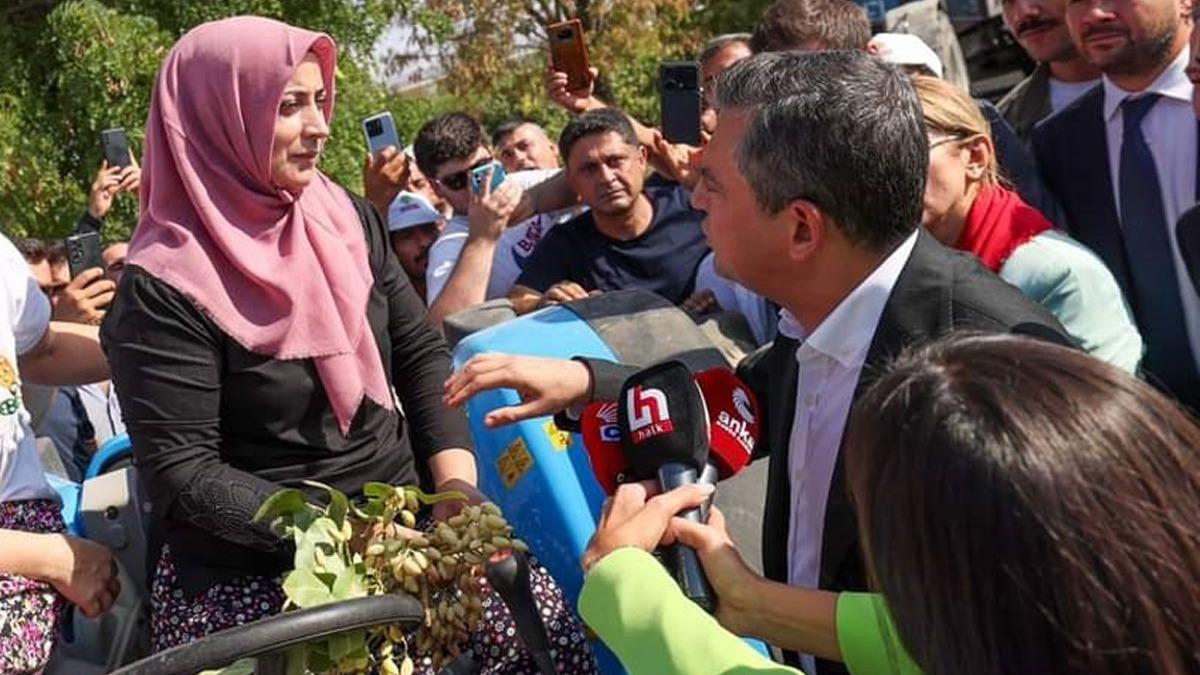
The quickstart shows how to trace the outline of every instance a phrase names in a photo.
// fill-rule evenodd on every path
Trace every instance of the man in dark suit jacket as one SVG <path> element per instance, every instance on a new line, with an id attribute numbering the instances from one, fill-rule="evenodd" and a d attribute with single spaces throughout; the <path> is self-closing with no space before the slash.
<path id="1" fill-rule="evenodd" d="M 884 364 L 907 345 L 930 340 L 951 330 L 1021 331 L 1070 343 L 1059 323 L 1051 315 L 979 265 L 974 258 L 947 250 L 919 228 L 929 149 L 920 106 L 908 78 L 897 69 L 859 52 L 765 53 L 743 61 L 723 75 L 717 94 L 718 124 L 703 156 L 694 205 L 707 213 L 704 228 L 715 254 L 718 271 L 783 306 L 780 339 L 742 364 L 738 371 L 764 404 L 763 435 L 755 455 L 771 457 L 764 517 L 764 569 L 769 577 L 789 584 L 835 590 L 865 590 L 867 586 L 855 522 L 842 481 L 840 444 L 850 406 Z M 588 398 L 614 398 L 632 369 L 605 361 L 566 362 L 488 355 L 472 359 L 448 386 L 452 405 L 485 388 L 515 387 L 527 398 L 520 407 L 493 411 L 487 423 L 502 423 L 578 404 Z M 844 672 L 835 664 L 821 664 L 820 674 Z"/>
<path id="2" fill-rule="evenodd" d="M 1195 410 L 1200 410 L 1200 298 L 1192 285 L 1175 244 L 1174 223 L 1200 198 L 1200 155 L 1197 151 L 1198 130 L 1191 103 L 1192 86 L 1185 75 L 1191 21 L 1181 15 L 1175 0 L 1148 0 L 1139 13 L 1110 11 L 1096 0 L 1069 4 L 1066 21 L 1081 53 L 1104 72 L 1103 82 L 1034 129 L 1034 151 L 1045 180 L 1065 211 L 1067 229 L 1076 239 L 1093 249 L 1110 268 L 1130 303 L 1147 348 L 1142 366 L 1149 380 Z"/>

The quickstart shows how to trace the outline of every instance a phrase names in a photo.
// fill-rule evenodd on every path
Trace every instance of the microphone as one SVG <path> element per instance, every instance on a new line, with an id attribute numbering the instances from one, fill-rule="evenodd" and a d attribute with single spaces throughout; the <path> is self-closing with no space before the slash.
<path id="1" fill-rule="evenodd" d="M 622 448 L 635 476 L 656 476 L 663 491 L 696 483 L 708 462 L 709 422 L 703 398 L 688 368 L 680 361 L 667 361 L 640 371 L 626 380 L 619 397 L 618 420 Z M 715 611 L 716 599 L 695 551 L 683 545 L 673 545 L 665 551 L 665 562 L 685 595 L 709 612 Z M 694 522 L 702 522 L 700 509 L 691 509 L 678 515 Z"/>
<path id="2" fill-rule="evenodd" d="M 738 474 L 749 461 L 760 434 L 759 407 L 748 387 L 728 368 L 716 368 L 693 375 L 704 399 L 709 425 L 709 458 L 697 481 L 701 484 L 712 484 Z M 613 494 L 620 484 L 634 480 L 653 478 L 654 474 L 636 476 L 621 447 L 621 434 L 618 424 L 618 407 L 616 403 L 603 401 L 589 404 L 578 419 L 582 440 L 595 476 L 606 494 Z"/>
<path id="3" fill-rule="evenodd" d="M 580 432 L 594 475 L 607 496 L 614 494 L 618 486 L 631 478 L 631 467 L 622 449 L 620 429 L 618 425 L 618 405 L 614 402 L 594 402 L 585 408 L 579 420 Z"/>
<path id="4" fill-rule="evenodd" d="M 698 373 L 694 376 L 703 398 L 709 422 L 709 432 L 710 442 L 708 464 L 713 470 L 705 472 L 705 476 L 714 476 L 714 480 L 723 480 L 739 473 L 749 462 L 761 432 L 759 409 L 756 399 L 745 384 L 728 368 L 714 368 Z"/>

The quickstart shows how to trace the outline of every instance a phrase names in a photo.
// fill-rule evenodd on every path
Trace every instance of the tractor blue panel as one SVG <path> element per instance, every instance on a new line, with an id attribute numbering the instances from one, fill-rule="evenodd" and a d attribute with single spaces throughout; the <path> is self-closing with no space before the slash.
<path id="1" fill-rule="evenodd" d="M 521 402 L 516 392 L 507 389 L 482 393 L 469 400 L 467 411 L 476 448 L 482 490 L 498 502 L 520 537 L 528 543 L 543 565 L 555 576 L 572 604 L 576 602 L 584 579 L 578 562 L 591 536 L 605 496 L 594 477 L 579 435 L 559 432 L 550 417 L 542 417 L 495 429 L 484 428 L 483 417 L 493 409 Z M 553 307 L 480 331 L 461 341 L 454 351 L 455 368 L 476 354 L 495 352 L 565 358 L 584 356 L 614 360 L 614 355 L 592 328 L 566 307 Z"/>
<path id="2" fill-rule="evenodd" d="M 572 608 L 577 604 L 583 581 L 580 559 L 595 529 L 605 496 L 592 471 L 580 435 L 558 431 L 550 417 L 542 417 L 495 429 L 487 429 L 483 424 L 484 415 L 495 409 L 521 402 L 517 392 L 507 389 L 478 394 L 466 404 L 473 437 L 482 490 L 497 502 L 518 534 L 557 580 Z M 492 352 L 562 358 L 581 356 L 618 361 L 613 351 L 594 329 L 594 325 L 567 307 L 555 306 L 482 330 L 462 340 L 453 351 L 456 369 L 474 355 Z M 610 651 L 597 643 L 596 653 L 602 672 L 612 674 L 624 672 Z M 769 652 L 761 641 L 746 640 L 754 648 L 769 659 Z M 631 299 L 630 309 L 638 303 Z"/>
<path id="3" fill-rule="evenodd" d="M 550 417 L 537 418 L 493 430 L 483 426 L 483 417 L 493 409 L 521 402 L 515 391 L 507 389 L 482 393 L 471 399 L 466 407 L 474 439 L 481 489 L 498 503 L 519 537 L 529 544 L 533 553 L 558 581 L 571 608 L 577 604 L 583 581 L 580 559 L 594 531 L 605 496 L 594 477 L 579 435 L 558 431 Z M 563 358 L 583 356 L 614 360 L 614 355 L 589 325 L 565 307 L 552 307 L 475 333 L 459 343 L 454 352 L 455 368 L 476 354 L 495 352 Z M 592 644 L 602 673 L 613 675 L 624 672 L 614 655 L 597 641 Z"/>
<path id="4" fill-rule="evenodd" d="M 61 514 L 68 534 L 78 537 L 86 536 L 83 527 L 83 521 L 79 514 L 82 487 L 81 485 L 47 472 L 45 476 L 49 484 L 58 494 L 61 504 Z"/>
<path id="5" fill-rule="evenodd" d="M 86 470 L 85 481 L 98 476 L 103 473 L 114 463 L 132 456 L 131 440 L 127 434 L 122 434 L 111 438 L 102 445 L 93 455 Z"/>

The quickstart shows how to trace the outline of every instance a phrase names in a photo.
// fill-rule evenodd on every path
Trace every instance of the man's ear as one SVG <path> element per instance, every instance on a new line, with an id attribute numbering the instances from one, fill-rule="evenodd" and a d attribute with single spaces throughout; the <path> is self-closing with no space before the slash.
<path id="1" fill-rule="evenodd" d="M 801 262 L 809 259 L 818 252 L 824 244 L 830 225 L 829 217 L 814 203 L 805 199 L 796 199 L 789 203 L 779 215 L 784 218 L 784 226 L 789 228 L 788 256 L 794 261 Z"/>

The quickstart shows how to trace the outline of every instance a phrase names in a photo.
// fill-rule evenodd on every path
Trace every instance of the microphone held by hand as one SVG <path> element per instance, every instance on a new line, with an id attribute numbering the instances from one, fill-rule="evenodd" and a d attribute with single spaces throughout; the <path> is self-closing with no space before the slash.
<path id="1" fill-rule="evenodd" d="M 656 476 L 662 490 L 668 490 L 696 482 L 708 463 L 709 423 L 703 398 L 688 368 L 678 361 L 669 361 L 640 371 L 628 379 L 622 388 L 618 409 L 618 424 L 623 450 L 635 476 Z M 694 549 L 676 544 L 665 551 L 664 561 L 686 596 L 710 612 L 715 611 L 716 599 Z M 699 509 L 691 509 L 678 515 L 695 522 L 702 522 Z"/>

